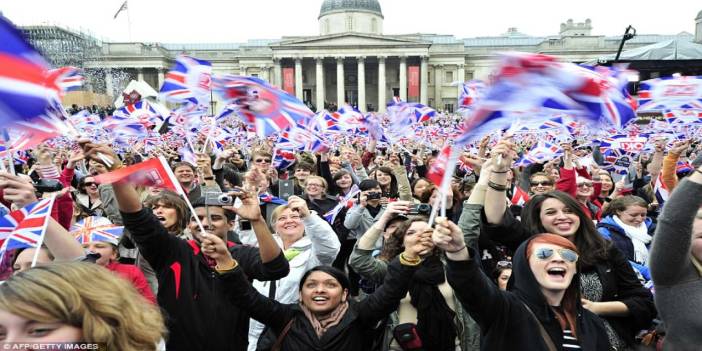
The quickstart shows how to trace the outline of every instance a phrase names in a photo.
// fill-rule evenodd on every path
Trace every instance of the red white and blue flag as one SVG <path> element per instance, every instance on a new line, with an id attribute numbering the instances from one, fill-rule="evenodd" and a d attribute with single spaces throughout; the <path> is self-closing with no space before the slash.
<path id="1" fill-rule="evenodd" d="M 176 58 L 175 66 L 166 74 L 164 82 L 160 90 L 160 95 L 170 102 L 182 102 L 186 101 L 198 104 L 208 104 L 211 100 L 212 76 L 212 66 L 210 62 L 183 55 L 181 55 Z"/>
<path id="2" fill-rule="evenodd" d="M 671 76 L 647 80 L 640 83 L 638 94 L 639 100 L 639 104 L 638 111 L 663 111 L 671 109 L 702 109 L 702 76 Z"/>
<path id="3" fill-rule="evenodd" d="M 41 245 L 54 201 L 54 196 L 28 205 L 21 209 L 11 212 L 0 219 L 0 239 L 3 243 L 0 247 L 0 257 L 8 250 L 12 250 L 22 248 L 37 247 Z"/>
<path id="4" fill-rule="evenodd" d="M 486 86 L 485 82 L 478 80 L 469 80 L 471 81 L 464 82 L 458 98 L 458 109 L 471 109 L 475 106 L 476 102 L 480 100 L 485 92 Z"/>
<path id="5" fill-rule="evenodd" d="M 108 218 L 97 216 L 91 216 L 80 220 L 70 227 L 70 232 L 79 243 L 84 244 L 91 242 L 106 242 L 117 245 L 125 227 L 115 225 Z"/>
<path id="6" fill-rule="evenodd" d="M 261 138 L 265 138 L 274 133 L 296 124 L 301 121 L 312 118 L 316 115 L 303 103 L 295 97 L 282 90 L 272 86 L 265 81 L 255 77 L 228 75 L 214 78 L 214 91 L 218 93 L 226 103 L 234 104 L 239 106 L 239 114 L 244 122 Z"/>
<path id="7" fill-rule="evenodd" d="M 659 206 L 663 206 L 663 205 L 668 199 L 670 195 L 670 192 L 668 188 L 662 180 L 662 173 L 660 173 L 656 180 L 654 184 L 654 193 L 658 202 Z"/>
<path id="8" fill-rule="evenodd" d="M 55 80 L 48 73 L 48 64 L 42 57 L 24 38 L 20 31 L 16 28 L 5 18 L 0 15 L 0 124 L 15 120 L 27 120 L 43 114 L 52 102 L 58 101 L 61 89 Z"/>
<path id="9" fill-rule="evenodd" d="M 84 82 L 84 77 L 79 74 L 79 69 L 75 67 L 68 66 L 50 70 L 49 73 L 49 79 L 56 82 L 57 86 L 61 89 L 61 94 L 70 91 L 76 90 L 82 86 Z"/>

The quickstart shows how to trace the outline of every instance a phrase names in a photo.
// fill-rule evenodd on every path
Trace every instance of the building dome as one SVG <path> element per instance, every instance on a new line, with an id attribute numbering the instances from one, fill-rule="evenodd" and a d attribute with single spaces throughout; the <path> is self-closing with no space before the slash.
<path id="1" fill-rule="evenodd" d="M 697 20 L 702 20 L 702 10 L 697 14 L 696 19 Z"/>
<path id="2" fill-rule="evenodd" d="M 383 18 L 381 8 L 379 2 L 376 0 L 323 0 L 318 18 L 334 13 L 343 12 L 365 12 L 375 14 Z"/>

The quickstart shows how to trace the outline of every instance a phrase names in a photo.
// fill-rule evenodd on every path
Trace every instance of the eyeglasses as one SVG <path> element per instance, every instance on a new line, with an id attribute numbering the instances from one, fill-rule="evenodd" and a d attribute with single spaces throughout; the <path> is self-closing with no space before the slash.
<path id="1" fill-rule="evenodd" d="M 499 261 L 496 263 L 496 267 L 499 268 L 512 268 L 512 262 L 510 261 Z"/>
<path id="2" fill-rule="evenodd" d="M 552 186 L 553 184 L 553 182 L 551 181 L 542 181 L 540 182 L 531 182 L 531 186 L 533 187 L 538 186 Z"/>
<path id="3" fill-rule="evenodd" d="M 579 188 L 593 187 L 593 184 L 591 183 L 578 183 L 577 186 Z"/>
<path id="4" fill-rule="evenodd" d="M 549 248 L 543 247 L 535 250 L 535 256 L 541 260 L 546 260 L 550 259 L 553 255 L 555 250 L 559 253 L 560 257 L 569 262 L 573 263 L 577 262 L 578 258 L 579 257 L 577 253 L 569 249 L 561 248 L 556 250 Z"/>
<path id="5" fill-rule="evenodd" d="M 271 163 L 271 160 L 269 159 L 255 159 L 254 162 L 257 163 Z"/>

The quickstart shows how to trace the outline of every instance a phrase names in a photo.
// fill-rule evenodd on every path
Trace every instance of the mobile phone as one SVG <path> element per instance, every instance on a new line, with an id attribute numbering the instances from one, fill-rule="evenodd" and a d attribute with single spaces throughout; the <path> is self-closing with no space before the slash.
<path id="1" fill-rule="evenodd" d="M 294 195 L 294 184 L 292 180 L 280 180 L 278 184 L 278 197 L 282 199 L 287 201 L 289 197 Z"/>

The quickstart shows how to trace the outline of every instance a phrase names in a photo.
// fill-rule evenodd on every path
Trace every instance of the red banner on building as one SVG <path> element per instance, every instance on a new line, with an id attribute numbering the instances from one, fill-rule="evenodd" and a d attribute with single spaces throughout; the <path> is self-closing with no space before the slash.
<path id="1" fill-rule="evenodd" d="M 420 66 L 408 66 L 408 100 L 418 100 L 420 93 L 419 94 L 420 76 Z"/>
<path id="2" fill-rule="evenodd" d="M 294 76 L 294 68 L 283 68 L 283 90 L 287 92 L 292 95 L 295 95 Z"/>

